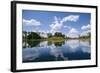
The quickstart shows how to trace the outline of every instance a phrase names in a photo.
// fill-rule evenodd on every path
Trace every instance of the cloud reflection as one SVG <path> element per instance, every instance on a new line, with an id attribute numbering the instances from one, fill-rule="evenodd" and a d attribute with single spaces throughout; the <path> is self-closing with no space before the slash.
<path id="1" fill-rule="evenodd" d="M 89 40 L 82 41 L 81 39 L 80 43 L 82 47 L 82 51 L 87 53 L 91 53 L 91 48 Z"/>
<path id="2" fill-rule="evenodd" d="M 64 55 L 62 51 L 61 47 L 57 47 L 53 44 L 50 48 L 51 49 L 50 54 L 54 56 L 56 61 L 59 57 L 63 59 L 64 60 L 68 60 L 68 58 L 64 57 Z"/>
<path id="3" fill-rule="evenodd" d="M 79 40 L 67 40 L 65 43 L 69 46 L 69 50 L 73 52 L 77 51 L 77 50 L 79 46 Z"/>
<path id="4" fill-rule="evenodd" d="M 23 61 L 32 61 L 39 57 L 39 53 L 37 49 L 26 48 L 28 49 L 24 49 L 23 52 Z"/>

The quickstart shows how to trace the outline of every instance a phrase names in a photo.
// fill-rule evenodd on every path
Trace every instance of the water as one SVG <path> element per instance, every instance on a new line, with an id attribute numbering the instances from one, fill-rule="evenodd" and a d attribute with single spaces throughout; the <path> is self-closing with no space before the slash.
<path id="1" fill-rule="evenodd" d="M 25 41 L 23 42 L 22 57 L 23 63 L 34 62 L 40 62 L 55 61 L 64 61 L 69 60 L 67 61 L 78 60 L 84 60 L 91 59 L 91 49 L 90 45 L 91 45 L 89 40 L 78 40 L 72 39 L 74 40 L 68 40 L 56 42 L 58 41 L 55 42 L 53 41 L 54 42 L 46 41 L 29 41 L 25 42 Z"/>

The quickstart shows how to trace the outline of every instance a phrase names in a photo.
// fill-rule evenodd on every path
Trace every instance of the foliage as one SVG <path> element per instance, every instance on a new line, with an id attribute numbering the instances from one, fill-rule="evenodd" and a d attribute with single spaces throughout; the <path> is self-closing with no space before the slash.
<path id="1" fill-rule="evenodd" d="M 89 34 L 86 36 L 81 36 L 78 38 L 83 39 L 91 38 L 91 33 L 87 33 Z"/>
<path id="2" fill-rule="evenodd" d="M 49 33 L 47 34 L 49 39 L 50 38 L 53 36 L 52 33 Z"/>
<path id="3" fill-rule="evenodd" d="M 65 35 L 64 36 L 61 32 L 57 32 L 53 35 L 56 37 L 63 37 L 64 39 Z"/>
<path id="4" fill-rule="evenodd" d="M 53 36 L 52 33 L 47 33 L 48 38 L 44 38 L 40 36 L 40 33 L 36 32 L 23 32 L 23 37 L 22 35 L 23 39 L 32 40 L 47 40 L 45 39 L 50 40 L 59 40 L 72 39 L 84 39 L 91 38 L 91 33 L 87 33 L 89 34 L 85 36 L 79 36 L 79 38 L 75 38 L 65 37 L 65 35 L 60 32 L 55 32 L 55 34 Z M 27 35 L 27 33 L 28 33 L 28 34 Z"/>
<path id="5" fill-rule="evenodd" d="M 31 40 L 32 39 L 41 39 L 40 35 L 34 32 L 30 32 L 32 33 L 28 35 L 27 38 L 27 39 Z"/>

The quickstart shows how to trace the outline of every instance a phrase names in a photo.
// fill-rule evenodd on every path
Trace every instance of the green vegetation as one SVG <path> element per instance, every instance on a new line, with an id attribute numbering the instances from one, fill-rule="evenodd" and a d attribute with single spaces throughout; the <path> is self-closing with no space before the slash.
<path id="1" fill-rule="evenodd" d="M 67 37 L 63 34 L 60 32 L 55 32 L 55 34 L 53 36 L 52 33 L 47 33 L 47 37 L 45 37 L 41 36 L 39 32 L 23 32 L 24 36 L 23 35 L 23 40 L 28 40 L 35 41 L 39 41 L 48 40 L 50 42 L 61 42 L 65 40 L 72 39 L 90 39 L 91 38 L 91 34 L 89 32 L 87 36 L 79 36 L 79 38 L 73 38 Z"/>
<path id="2" fill-rule="evenodd" d="M 90 39 L 91 37 L 91 33 L 87 33 L 89 34 L 86 36 L 80 36 L 79 39 Z"/>
<path id="3" fill-rule="evenodd" d="M 49 33 L 47 34 L 49 39 L 50 38 L 53 36 L 52 33 Z"/>
<path id="4" fill-rule="evenodd" d="M 65 38 L 65 34 L 64 36 L 61 32 L 56 32 L 54 35 L 54 37 L 60 37 Z"/>
<path id="5" fill-rule="evenodd" d="M 83 40 L 81 41 L 89 40 L 89 41 L 91 45 L 91 34 L 90 33 L 86 36 L 79 36 L 79 38 L 75 38 L 65 37 L 65 35 L 59 32 L 56 32 L 53 36 L 52 33 L 48 33 L 47 35 L 48 36 L 44 38 L 44 37 L 39 34 L 41 33 L 36 32 L 38 33 L 34 32 L 23 32 L 23 37 L 22 35 L 23 39 L 23 42 L 27 42 L 29 45 L 26 44 L 22 47 L 28 46 L 26 47 L 31 47 L 40 46 L 38 44 L 43 41 L 48 41 L 48 45 L 54 44 L 54 45 L 59 47 L 60 46 L 64 44 L 65 42 L 65 40 L 69 40 L 72 39 L 70 40 L 74 39 Z"/>
<path id="6" fill-rule="evenodd" d="M 32 39 L 41 39 L 41 38 L 37 33 L 33 32 L 30 32 L 32 33 L 28 35 L 27 38 L 27 39 L 31 40 Z"/>
<path id="7" fill-rule="evenodd" d="M 49 41 L 56 42 L 60 42 L 65 40 L 65 35 L 61 34 L 63 33 L 57 32 L 53 35 L 50 33 L 49 32 L 47 40 Z"/>

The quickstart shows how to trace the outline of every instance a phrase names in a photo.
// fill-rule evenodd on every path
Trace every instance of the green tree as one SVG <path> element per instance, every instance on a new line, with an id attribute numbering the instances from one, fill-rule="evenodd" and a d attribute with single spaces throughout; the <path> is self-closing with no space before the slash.
<path id="1" fill-rule="evenodd" d="M 63 37 L 64 39 L 65 35 L 64 36 L 61 32 L 57 32 L 53 35 L 56 37 Z"/>
<path id="2" fill-rule="evenodd" d="M 40 35 L 34 32 L 30 32 L 32 33 L 28 35 L 27 38 L 27 39 L 31 40 L 32 39 L 41 39 Z"/>
<path id="3" fill-rule="evenodd" d="M 49 39 L 50 38 L 53 36 L 52 33 L 49 33 L 47 34 Z"/>

